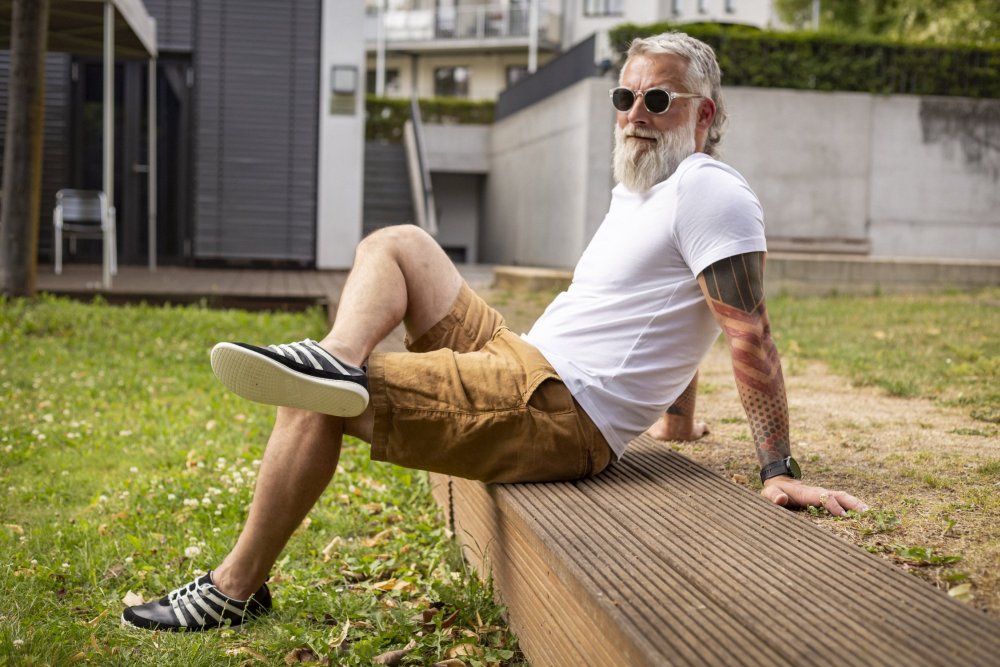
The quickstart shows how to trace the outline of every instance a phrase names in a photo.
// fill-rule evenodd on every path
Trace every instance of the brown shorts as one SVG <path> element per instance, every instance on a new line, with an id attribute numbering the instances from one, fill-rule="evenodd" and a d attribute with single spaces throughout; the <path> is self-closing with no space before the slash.
<path id="1" fill-rule="evenodd" d="M 374 414 L 372 458 L 404 466 L 490 482 L 555 481 L 577 479 L 596 474 L 608 465 L 613 454 L 599 430 L 578 404 L 541 353 L 505 327 L 503 317 L 464 284 L 449 314 L 416 341 L 407 341 L 408 353 L 374 353 L 369 360 L 369 387 Z"/>

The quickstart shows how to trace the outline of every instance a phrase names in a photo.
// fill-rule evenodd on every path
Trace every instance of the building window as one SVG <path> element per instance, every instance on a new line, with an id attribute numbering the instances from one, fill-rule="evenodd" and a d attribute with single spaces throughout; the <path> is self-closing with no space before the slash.
<path id="1" fill-rule="evenodd" d="M 703 14 L 708 14 L 707 0 L 698 0 L 698 11 Z"/>
<path id="2" fill-rule="evenodd" d="M 731 14 L 736 13 L 735 0 L 726 0 L 725 5 L 725 11 Z"/>
<path id="3" fill-rule="evenodd" d="M 623 16 L 624 0 L 584 0 L 584 16 Z"/>
<path id="4" fill-rule="evenodd" d="M 388 95 L 398 94 L 400 87 L 400 73 L 398 69 L 385 69 L 385 93 Z M 366 88 L 368 94 L 375 94 L 376 90 L 376 69 L 367 69 Z"/>
<path id="5" fill-rule="evenodd" d="M 674 17 L 679 16 L 682 12 L 682 0 L 672 0 L 672 13 Z"/>
<path id="6" fill-rule="evenodd" d="M 434 72 L 434 95 L 440 97 L 469 97 L 469 84 L 471 76 L 471 69 L 467 67 L 458 66 L 456 67 L 444 67 L 436 68 Z"/>
<path id="7" fill-rule="evenodd" d="M 508 65 L 506 69 L 506 84 L 508 88 L 529 75 L 528 69 L 526 65 Z"/>

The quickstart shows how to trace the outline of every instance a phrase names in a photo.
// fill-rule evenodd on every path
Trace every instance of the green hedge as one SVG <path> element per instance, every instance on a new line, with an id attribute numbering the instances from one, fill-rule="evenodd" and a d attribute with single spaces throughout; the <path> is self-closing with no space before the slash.
<path id="1" fill-rule="evenodd" d="M 670 30 L 680 30 L 706 42 L 716 49 L 725 85 L 868 92 L 872 93 L 964 96 L 978 98 L 1000 98 L 1000 48 L 915 45 L 825 32 L 774 32 L 739 26 L 658 23 L 647 25 L 623 24 L 609 31 L 610 44 L 620 53 L 624 53 L 633 38 L 649 36 Z"/>
<path id="2" fill-rule="evenodd" d="M 366 99 L 366 141 L 402 142 L 403 126 L 410 116 L 410 99 L 380 97 L 369 95 Z M 419 99 L 422 120 L 426 123 L 457 124 L 492 124 L 494 116 L 495 101 L 473 101 L 451 98 Z"/>

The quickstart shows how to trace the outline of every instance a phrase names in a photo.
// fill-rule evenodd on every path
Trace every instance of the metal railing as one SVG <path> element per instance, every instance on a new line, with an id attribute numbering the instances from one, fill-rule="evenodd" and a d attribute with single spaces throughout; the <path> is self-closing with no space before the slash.
<path id="1" fill-rule="evenodd" d="M 401 41 L 412 42 L 450 40 L 479 40 L 491 38 L 528 39 L 530 31 L 530 12 L 528 7 L 513 7 L 502 5 L 479 5 L 477 6 L 441 7 L 431 9 L 389 10 L 381 12 L 386 42 Z M 557 13 L 548 11 L 542 5 L 537 35 L 541 41 L 555 44 L 560 41 L 561 16 Z M 379 14 L 377 9 L 369 9 L 366 16 L 366 40 L 376 41 Z"/>
<path id="2" fill-rule="evenodd" d="M 412 97 L 411 102 L 411 119 L 404 124 L 404 143 L 406 150 L 408 170 L 414 209 L 418 225 L 434 237 L 438 234 L 437 213 L 423 132 L 421 113 L 417 97 Z"/>

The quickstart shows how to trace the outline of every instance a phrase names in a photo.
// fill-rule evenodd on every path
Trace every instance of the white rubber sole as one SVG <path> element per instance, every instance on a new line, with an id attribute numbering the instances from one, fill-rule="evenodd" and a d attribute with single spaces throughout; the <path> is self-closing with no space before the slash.
<path id="1" fill-rule="evenodd" d="M 214 373 L 225 386 L 238 395 L 254 402 L 290 407 L 342 417 L 352 417 L 362 414 L 369 404 L 369 392 L 356 382 L 314 378 L 296 372 L 265 356 L 243 347 L 230 343 L 219 343 L 211 351 L 211 363 Z"/>

